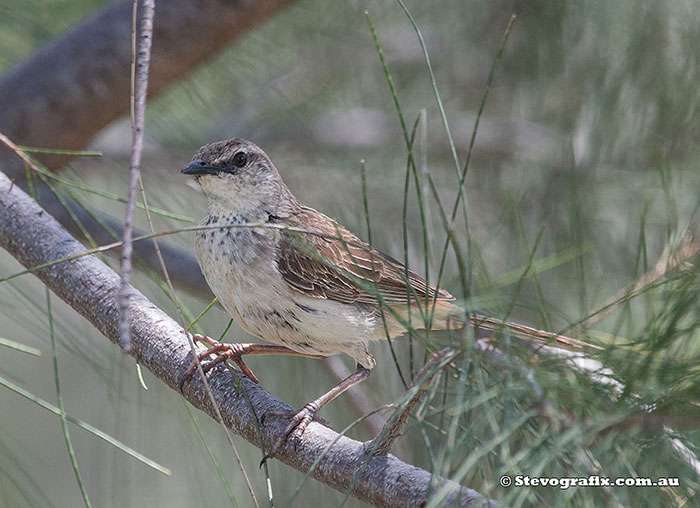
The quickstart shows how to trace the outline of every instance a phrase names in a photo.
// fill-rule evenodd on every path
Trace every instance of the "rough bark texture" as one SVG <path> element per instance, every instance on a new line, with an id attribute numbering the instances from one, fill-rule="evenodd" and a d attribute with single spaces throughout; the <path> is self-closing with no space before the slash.
<path id="1" fill-rule="evenodd" d="M 25 266 L 30 267 L 82 252 L 86 249 L 59 225 L 57 221 L 0 172 L 0 244 Z M 87 319 L 113 343 L 119 343 L 117 293 L 120 281 L 118 275 L 94 256 L 86 256 L 40 270 L 35 273 L 51 290 Z M 130 301 L 134 356 L 157 377 L 174 389 L 191 359 L 188 345 L 179 325 L 135 289 Z M 431 473 L 405 463 L 391 455 L 373 457 L 357 479 L 352 492 L 355 497 L 376 506 L 420 506 L 425 500 L 431 480 Z M 236 385 L 240 382 L 247 392 L 258 416 L 270 411 L 286 410 L 290 408 L 239 373 L 232 377 L 226 370 L 219 369 L 209 375 L 209 382 L 227 426 L 252 443 L 259 444 L 255 420 L 244 397 L 237 394 Z M 347 489 L 365 458 L 363 444 L 342 436 L 312 473 L 314 478 L 342 492 Z M 334 431 L 313 422 L 296 448 L 288 442 L 275 458 L 301 471 L 307 471 L 317 457 L 338 435 Z M 490 503 L 475 491 L 448 481 L 452 489 L 448 505 L 479 506 Z M 185 396 L 190 403 L 212 416 L 213 411 L 200 379 L 196 378 L 186 385 Z M 284 429 L 286 421 L 275 418 L 266 421 L 262 429 L 265 448 L 269 448 Z M 446 480 L 432 480 L 432 488 L 444 484 Z"/>
<path id="2" fill-rule="evenodd" d="M 128 111 L 129 103 L 131 52 L 132 0 L 121 0 L 108 6 L 58 38 L 2 77 L 0 81 L 0 130 L 17 144 L 47 148 L 80 149 L 107 124 Z M 148 94 L 156 94 L 237 37 L 293 0 L 168 0 L 157 4 Z M 23 176 L 23 165 L 4 147 L 0 147 L 0 160 L 7 176 L 20 180 Z M 37 157 L 51 169 L 65 165 L 67 157 L 58 155 L 44 155 Z"/>
<path id="3" fill-rule="evenodd" d="M 175 286 L 184 290 L 205 300 L 210 300 L 214 297 L 209 288 L 194 255 L 170 244 L 164 240 L 160 240 L 159 246 L 169 272 Z M 63 225 L 73 235 L 81 238 L 81 232 L 64 206 L 56 200 L 44 185 L 39 185 L 35 180 L 35 188 L 39 189 L 39 200 L 43 207 Z M 114 242 L 115 238 L 97 221 L 88 212 L 72 200 L 67 203 L 73 214 L 90 234 L 98 245 L 108 244 Z M 161 267 L 152 242 L 148 241 L 143 241 L 134 243 L 134 254 L 136 262 L 157 273 L 161 273 Z M 118 235 L 117 240 L 123 237 L 123 222 L 101 214 L 97 211 L 98 218 Z M 143 236 L 147 232 L 136 228 L 133 236 Z"/>

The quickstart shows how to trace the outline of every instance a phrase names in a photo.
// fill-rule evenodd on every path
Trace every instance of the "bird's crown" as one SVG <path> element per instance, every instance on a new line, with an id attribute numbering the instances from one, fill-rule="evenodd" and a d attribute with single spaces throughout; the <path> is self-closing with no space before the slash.
<path id="1" fill-rule="evenodd" d="M 261 164 L 272 166 L 267 156 L 258 146 L 251 142 L 240 138 L 220 141 L 202 146 L 196 153 L 191 162 L 183 168 L 182 173 L 195 176 L 208 175 L 216 175 L 220 173 L 226 173 L 235 174 L 247 169 L 253 169 Z"/>
<path id="2" fill-rule="evenodd" d="M 246 212 L 256 208 L 276 209 L 281 205 L 283 209 L 292 206 L 296 201 L 287 188 L 274 165 L 262 149 L 253 143 L 244 139 L 236 138 L 228 140 L 220 141 L 202 146 L 195 154 L 191 162 L 182 169 L 181 173 L 194 176 L 209 200 L 210 206 L 215 205 L 234 211 Z"/>

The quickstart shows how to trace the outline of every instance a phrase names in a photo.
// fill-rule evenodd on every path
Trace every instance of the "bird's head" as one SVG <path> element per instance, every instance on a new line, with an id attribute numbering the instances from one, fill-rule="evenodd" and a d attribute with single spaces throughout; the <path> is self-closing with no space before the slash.
<path id="1" fill-rule="evenodd" d="M 180 173 L 193 176 L 201 187 L 211 205 L 231 211 L 250 212 L 262 208 L 274 210 L 288 199 L 294 200 L 274 165 L 264 151 L 252 142 L 237 138 L 204 145 L 197 151 L 192 160 L 182 169 Z"/>

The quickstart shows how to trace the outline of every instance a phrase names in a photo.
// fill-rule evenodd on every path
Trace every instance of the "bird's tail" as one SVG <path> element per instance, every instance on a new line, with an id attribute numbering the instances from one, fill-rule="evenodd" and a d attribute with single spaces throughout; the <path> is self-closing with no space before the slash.
<path id="1" fill-rule="evenodd" d="M 498 334 L 506 333 L 523 340 L 534 342 L 547 346 L 556 347 L 572 351 L 583 351 L 587 348 L 602 350 L 600 346 L 567 336 L 534 328 L 518 323 L 499 319 L 476 313 L 470 313 L 468 319 L 477 337 L 482 338 L 494 337 Z M 428 307 L 428 316 L 432 315 L 432 319 L 428 319 L 431 330 L 439 331 L 448 330 L 458 330 L 464 327 L 464 311 L 457 305 L 448 301 L 437 300 L 432 312 L 432 305 Z M 414 307 L 411 314 L 411 327 L 415 329 L 425 329 L 426 314 L 424 309 L 419 310 Z M 406 332 L 406 328 L 394 319 L 393 336 Z M 406 308 L 396 307 L 395 311 L 405 323 L 408 315 Z"/>
<path id="2" fill-rule="evenodd" d="M 471 314 L 469 318 L 471 325 L 475 327 L 480 337 L 483 333 L 488 336 L 492 336 L 496 333 L 507 333 L 522 340 L 533 341 L 543 345 L 560 348 L 572 351 L 583 351 L 587 348 L 600 350 L 604 348 L 597 345 L 567 336 L 538 329 L 510 321 L 506 321 L 478 314 Z"/>
<path id="3" fill-rule="evenodd" d="M 384 312 L 384 318 L 391 338 L 394 338 L 407 332 L 407 325 L 416 330 L 421 330 L 429 326 L 431 330 L 460 330 L 463 326 L 463 322 L 461 316 L 463 313 L 460 307 L 448 301 L 439 300 L 436 302 L 431 302 L 427 307 L 421 304 L 420 308 L 416 305 L 411 305 L 410 319 L 407 306 L 403 305 L 392 306 L 389 310 Z"/>

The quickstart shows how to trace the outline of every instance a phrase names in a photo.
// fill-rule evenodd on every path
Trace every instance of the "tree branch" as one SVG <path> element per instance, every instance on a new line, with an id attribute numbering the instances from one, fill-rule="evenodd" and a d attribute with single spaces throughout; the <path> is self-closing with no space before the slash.
<path id="1" fill-rule="evenodd" d="M 158 244 L 175 285 L 193 295 L 209 301 L 214 297 L 206 282 L 196 259 L 193 254 L 164 241 Z M 68 201 L 67 205 L 75 216 L 98 244 L 108 244 L 123 236 L 123 222 L 100 212 L 96 213 L 100 221 L 116 234 L 116 237 L 112 235 L 82 207 L 74 201 Z M 64 206 L 54 198 L 46 187 L 35 181 L 35 185 L 39 190 L 39 201 L 44 209 L 57 219 L 72 235 L 80 236 L 81 232 Z M 148 269 L 159 273 L 161 268 L 153 243 L 141 241 L 133 245 L 135 261 Z M 134 237 L 143 236 L 146 232 L 138 228 L 134 228 Z"/>
<path id="2" fill-rule="evenodd" d="M 86 251 L 84 247 L 64 230 L 49 214 L 0 172 L 0 244 L 27 268 Z M 86 256 L 39 270 L 36 274 L 50 289 L 93 324 L 96 328 L 115 344 L 119 342 L 117 293 L 120 282 L 119 276 L 94 256 Z M 451 489 L 450 505 L 478 506 L 492 502 L 473 490 L 445 480 L 435 480 L 429 472 L 405 463 L 391 455 L 372 457 L 353 487 L 352 495 L 375 506 L 417 506 L 425 501 L 430 486 L 448 485 Z M 180 326 L 134 288 L 129 304 L 134 357 L 173 390 L 192 359 L 187 342 Z M 363 445 L 316 423 L 311 423 L 297 447 L 287 442 L 276 456 L 279 460 L 301 471 L 307 471 L 316 459 L 334 440 L 339 439 L 320 462 L 312 474 L 314 478 L 343 492 L 351 485 L 354 476 L 366 459 Z M 257 423 L 237 385 L 245 390 L 258 416 L 270 411 L 289 410 L 288 406 L 236 371 L 233 377 L 221 368 L 210 373 L 209 382 L 227 426 L 251 443 L 258 444 Z M 199 378 L 195 378 L 186 386 L 185 397 L 190 403 L 212 416 L 215 412 Z M 267 450 L 284 430 L 286 421 L 272 418 L 262 428 L 264 446 Z"/>
<path id="3" fill-rule="evenodd" d="M 48 148 L 81 149 L 102 128 L 126 112 L 129 106 L 131 52 L 132 0 L 120 0 L 108 6 L 53 41 L 0 79 L 0 131 L 18 144 Z M 154 26 L 154 40 L 149 80 L 149 94 L 156 94 L 239 36 L 288 4 L 293 0 L 239 0 L 196 2 L 189 0 L 170 0 L 159 4 Z M 19 180 L 23 179 L 23 165 L 6 149 L 0 146 L 0 161 L 7 176 Z M 42 153 L 38 158 L 51 169 L 63 166 L 69 157 Z"/>

